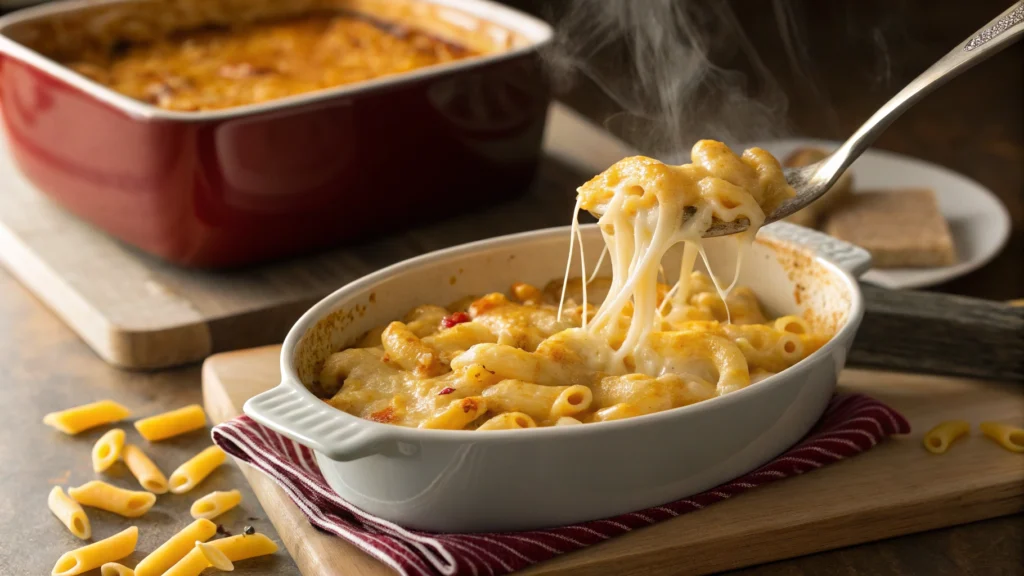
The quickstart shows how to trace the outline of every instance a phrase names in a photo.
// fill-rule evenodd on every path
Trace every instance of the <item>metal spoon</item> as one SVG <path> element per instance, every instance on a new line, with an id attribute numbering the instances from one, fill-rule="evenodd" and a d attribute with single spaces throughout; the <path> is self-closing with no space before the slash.
<path id="1" fill-rule="evenodd" d="M 1024 1 L 1015 4 L 933 65 L 899 92 L 864 123 L 847 141 L 828 157 L 816 163 L 804 167 L 785 169 L 786 179 L 798 194 L 782 204 L 766 218 L 765 224 L 787 217 L 819 198 L 832 186 L 850 164 L 866 150 L 888 126 L 906 110 L 926 95 L 951 79 L 1010 45 L 1024 33 Z M 745 230 L 750 224 L 745 218 L 732 222 L 715 221 L 703 236 L 710 237 L 732 234 Z"/>

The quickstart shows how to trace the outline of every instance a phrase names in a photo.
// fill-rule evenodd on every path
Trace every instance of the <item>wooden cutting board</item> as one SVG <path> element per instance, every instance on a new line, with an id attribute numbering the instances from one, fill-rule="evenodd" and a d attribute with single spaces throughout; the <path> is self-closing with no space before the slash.
<path id="1" fill-rule="evenodd" d="M 282 341 L 288 329 L 308 307 L 342 285 L 389 264 L 443 247 L 499 235 L 566 224 L 569 219 L 577 185 L 632 151 L 625 144 L 567 107 L 556 103 L 550 108 L 544 142 L 544 155 L 533 187 L 519 198 L 483 211 L 437 222 L 399 234 L 304 257 L 228 272 L 195 271 L 172 266 L 122 244 L 66 212 L 33 188 L 13 163 L 4 134 L 0 130 L 0 263 L 64 320 L 105 361 L 124 368 L 161 368 L 201 360 L 210 354 Z"/>
<path id="2" fill-rule="evenodd" d="M 914 429 L 909 436 L 893 438 L 861 455 L 826 468 L 760 488 L 707 508 L 535 566 L 522 574 L 649 576 L 685 573 L 702 574 L 757 564 L 890 537 L 1024 511 L 1024 455 L 1006 451 L 977 433 L 977 423 L 993 419 L 1024 426 L 1024 397 L 1018 384 L 847 369 L 841 376 L 840 392 L 861 392 L 882 400 L 906 416 Z M 364 576 L 392 574 L 391 570 L 343 541 L 315 530 L 273 481 L 248 466 L 240 466 L 303 574 L 310 576 Z M 245 400 L 279 383 L 279 345 L 214 355 L 203 366 L 203 393 L 207 412 L 216 423 L 238 416 Z M 949 419 L 965 419 L 973 423 L 972 435 L 957 442 L 945 455 L 935 456 L 923 450 L 920 437 L 936 423 Z"/>

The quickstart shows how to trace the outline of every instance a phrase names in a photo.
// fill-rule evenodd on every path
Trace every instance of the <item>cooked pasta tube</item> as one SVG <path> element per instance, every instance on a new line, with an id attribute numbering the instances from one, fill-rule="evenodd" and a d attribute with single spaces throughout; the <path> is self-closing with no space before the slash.
<path id="1" fill-rule="evenodd" d="M 980 428 L 983 434 L 1007 450 L 1014 452 L 1020 453 L 1024 452 L 1024 428 L 1016 427 L 1007 424 L 991 421 L 980 423 Z"/>
<path id="2" fill-rule="evenodd" d="M 741 351 L 751 370 L 759 369 L 771 372 L 780 372 L 803 357 L 797 355 L 802 353 L 803 347 L 798 335 L 787 332 L 780 332 L 772 327 L 758 324 L 748 325 L 727 325 L 722 327 L 727 336 L 732 340 Z"/>
<path id="3" fill-rule="evenodd" d="M 424 344 L 438 351 L 443 362 L 450 363 L 451 359 L 479 343 L 492 343 L 497 342 L 497 337 L 483 324 L 476 322 L 466 322 L 458 324 L 422 339 Z"/>
<path id="4" fill-rule="evenodd" d="M 124 447 L 122 454 L 123 461 L 144 489 L 155 494 L 165 494 L 168 490 L 168 484 L 165 476 L 151 459 L 137 446 L 129 444 Z"/>
<path id="5" fill-rule="evenodd" d="M 587 410 L 591 405 L 593 398 L 592 390 L 586 386 L 580 385 L 576 385 L 568 387 L 560 393 L 554 402 L 551 408 L 551 417 L 555 419 L 563 417 L 575 415 Z"/>
<path id="6" fill-rule="evenodd" d="M 144 438 L 149 441 L 159 441 L 199 429 L 204 428 L 206 424 L 205 414 L 201 406 L 195 404 L 146 418 L 135 422 L 135 427 Z"/>
<path id="7" fill-rule="evenodd" d="M 199 550 L 210 565 L 215 568 L 221 571 L 234 571 L 234 565 L 224 552 L 211 544 L 206 542 L 196 541 L 195 546 Z"/>
<path id="8" fill-rule="evenodd" d="M 488 403 L 483 396 L 473 396 L 451 401 L 448 406 L 438 413 L 424 421 L 420 426 L 424 428 L 437 429 L 462 429 L 487 411 Z"/>
<path id="9" fill-rule="evenodd" d="M 536 427 L 536 422 L 528 415 L 521 412 L 506 412 L 493 417 L 489 419 L 478 427 L 478 431 L 495 430 L 503 430 L 533 428 Z"/>
<path id="10" fill-rule="evenodd" d="M 778 358 L 782 359 L 786 367 L 791 366 L 803 359 L 806 355 L 805 347 L 802 337 L 794 333 L 787 331 L 780 331 L 778 339 L 776 342 L 774 351 Z"/>
<path id="11" fill-rule="evenodd" d="M 238 489 L 227 491 L 214 491 L 200 498 L 194 502 L 190 509 L 190 513 L 193 518 L 199 518 L 212 519 L 224 513 L 238 505 L 242 499 L 242 495 Z"/>
<path id="12" fill-rule="evenodd" d="M 582 424 L 581 421 L 573 417 L 563 416 L 556 421 L 554 425 L 557 426 L 569 426 Z"/>
<path id="13" fill-rule="evenodd" d="M 598 422 L 615 420 L 636 417 L 644 414 L 645 412 L 640 410 L 634 405 L 626 403 L 621 403 L 597 410 L 592 417 L 592 422 Z"/>
<path id="14" fill-rule="evenodd" d="M 135 549 L 138 538 L 138 527 L 132 526 L 112 536 L 80 548 L 65 553 L 57 561 L 50 576 L 75 576 L 100 567 L 104 564 L 121 559 L 131 554 Z"/>
<path id="15" fill-rule="evenodd" d="M 248 535 L 242 534 L 211 541 L 210 545 L 218 549 L 233 562 L 237 562 L 251 558 L 275 553 L 277 549 L 276 544 L 263 534 L 258 533 Z M 163 576 L 199 576 L 202 571 L 211 565 L 200 549 L 194 548 L 167 571 Z"/>
<path id="16" fill-rule="evenodd" d="M 967 434 L 970 429 L 970 425 L 967 421 L 961 420 L 951 420 L 940 423 L 924 435 L 923 442 L 926 449 L 934 454 L 940 454 L 945 453 L 953 442 L 957 439 Z"/>
<path id="17" fill-rule="evenodd" d="M 44 424 L 51 426 L 67 434 L 73 435 L 88 429 L 101 425 L 123 420 L 131 415 L 130 411 L 120 404 L 111 400 L 100 401 L 46 414 L 43 419 Z"/>
<path id="18" fill-rule="evenodd" d="M 134 576 L 135 572 L 130 568 L 116 562 L 109 562 L 101 565 L 101 576 Z"/>
<path id="19" fill-rule="evenodd" d="M 809 326 L 806 320 L 800 317 L 792 315 L 785 315 L 775 320 L 774 325 L 775 329 L 781 332 L 787 332 L 800 335 L 806 334 L 810 332 Z"/>
<path id="20" fill-rule="evenodd" d="M 383 362 L 383 354 L 377 350 L 362 348 L 351 348 L 332 354 L 326 359 L 319 375 L 318 381 L 325 392 L 332 397 L 341 388 L 345 380 L 354 369 L 359 366 L 371 366 L 376 370 L 385 373 L 396 371 L 397 365 Z"/>
<path id="21" fill-rule="evenodd" d="M 404 369 L 415 373 L 417 377 L 422 378 L 432 377 L 443 373 L 446 369 L 441 362 L 440 353 L 426 344 L 404 324 L 396 321 L 389 324 L 382 334 L 382 345 L 391 361 L 395 362 Z"/>
<path id="22" fill-rule="evenodd" d="M 69 530 L 72 534 L 81 539 L 86 540 L 91 537 L 91 528 L 90 521 L 79 503 L 67 496 L 59 486 L 55 486 L 51 491 L 48 497 L 48 506 L 51 511 Z"/>
<path id="23" fill-rule="evenodd" d="M 156 496 L 148 492 L 125 490 L 104 482 L 94 480 L 77 487 L 69 488 L 68 493 L 74 500 L 83 505 L 102 509 L 129 518 L 135 518 L 143 515 L 153 506 L 156 500 Z"/>
<path id="24" fill-rule="evenodd" d="M 216 446 L 210 446 L 178 467 L 170 476 L 170 491 L 175 494 L 181 494 L 190 491 L 226 460 L 226 454 L 222 449 Z"/>
<path id="25" fill-rule="evenodd" d="M 473 364 L 478 364 L 505 379 L 513 379 L 548 386 L 558 386 L 572 381 L 576 375 L 571 366 L 563 362 L 558 362 L 544 355 L 529 352 L 504 344 L 481 343 L 473 346 L 468 350 L 452 359 L 451 366 L 455 371 Z"/>
<path id="26" fill-rule="evenodd" d="M 552 408 L 561 393 L 569 388 L 568 386 L 544 386 L 514 379 L 505 379 L 485 389 L 482 395 L 487 399 L 489 409 L 495 412 L 520 412 L 528 415 L 535 420 L 546 420 L 552 415 Z"/>
<path id="27" fill-rule="evenodd" d="M 717 373 L 716 391 L 720 396 L 745 387 L 750 383 L 747 361 L 739 347 L 727 338 L 701 332 L 678 331 L 680 332 L 656 332 L 651 334 L 650 340 L 652 348 L 658 353 L 656 357 L 652 356 L 643 367 L 638 363 L 636 371 L 645 374 L 693 374 L 695 368 L 700 368 L 699 364 L 710 361 L 710 373 Z M 712 378 L 703 378 L 704 374 L 696 374 L 709 382 Z"/>
<path id="28" fill-rule="evenodd" d="M 94 471 L 98 473 L 105 471 L 115 462 L 121 457 L 125 441 L 125 432 L 120 429 L 112 429 L 99 438 L 95 444 L 92 451 L 92 463 Z"/>
<path id="29" fill-rule="evenodd" d="M 138 563 L 135 569 L 136 576 L 160 576 L 184 557 L 194 548 L 196 541 L 205 541 L 211 538 L 216 532 L 216 525 L 207 519 L 197 519 L 169 539 Z"/>

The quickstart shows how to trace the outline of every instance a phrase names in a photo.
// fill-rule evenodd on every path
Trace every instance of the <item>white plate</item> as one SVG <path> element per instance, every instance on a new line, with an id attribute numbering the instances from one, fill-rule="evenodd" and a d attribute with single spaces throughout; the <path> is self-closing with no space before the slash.
<path id="1" fill-rule="evenodd" d="M 918 288 L 939 284 L 964 275 L 980 267 L 995 257 L 1007 242 L 1011 229 L 1010 215 L 1004 205 L 992 192 L 973 180 L 946 168 L 920 160 L 885 151 L 871 149 L 864 153 L 851 167 L 854 177 L 854 191 L 895 189 L 910 187 L 927 187 L 935 190 L 940 210 L 949 223 L 957 253 L 958 263 L 948 267 L 919 268 L 872 269 L 863 276 L 861 280 L 892 289 Z M 818 147 L 832 151 L 842 143 L 826 140 L 804 139 L 786 139 L 753 144 L 763 148 L 781 160 L 799 147 Z"/>

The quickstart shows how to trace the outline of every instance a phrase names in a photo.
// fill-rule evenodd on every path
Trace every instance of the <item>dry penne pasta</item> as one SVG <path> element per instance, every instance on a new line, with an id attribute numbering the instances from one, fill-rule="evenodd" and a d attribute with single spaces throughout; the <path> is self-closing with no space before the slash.
<path id="1" fill-rule="evenodd" d="M 101 481 L 94 480 L 77 487 L 69 488 L 68 493 L 74 500 L 83 505 L 102 509 L 129 518 L 139 517 L 146 513 L 152 507 L 156 500 L 156 496 L 148 492 L 126 490 Z"/>
<path id="2" fill-rule="evenodd" d="M 941 454 L 947 451 L 949 447 L 956 439 L 967 434 L 970 429 L 970 425 L 967 421 L 961 420 L 951 420 L 940 423 L 925 434 L 923 442 L 926 449 L 934 454 Z"/>
<path id="3" fill-rule="evenodd" d="M 109 562 L 101 565 L 101 576 L 134 576 L 135 572 L 130 568 L 116 562 Z"/>
<path id="4" fill-rule="evenodd" d="M 234 566 L 231 560 L 227 557 L 225 553 L 210 543 L 197 541 L 196 546 L 210 565 L 215 568 L 222 571 L 234 571 Z"/>
<path id="5" fill-rule="evenodd" d="M 226 455 L 223 450 L 216 446 L 210 446 L 178 467 L 170 476 L 170 491 L 175 494 L 187 493 L 208 476 L 211 472 L 225 461 Z"/>
<path id="6" fill-rule="evenodd" d="M 204 519 L 197 519 L 169 539 L 139 562 L 135 569 L 136 576 L 160 576 L 184 557 L 194 548 L 196 541 L 206 541 L 216 533 L 216 525 L 208 520 Z"/>
<path id="7" fill-rule="evenodd" d="M 130 416 L 130 411 L 120 404 L 111 400 L 100 401 L 46 414 L 43 419 L 44 424 L 51 426 L 64 433 L 72 435 L 97 426 L 122 420 Z"/>
<path id="8" fill-rule="evenodd" d="M 251 558 L 275 553 L 278 549 L 276 544 L 265 535 L 258 533 L 252 534 L 241 534 L 213 541 L 210 543 L 223 552 L 232 562 L 236 562 Z"/>
<path id="9" fill-rule="evenodd" d="M 251 558 L 275 553 L 277 549 L 276 544 L 263 534 L 257 533 L 249 535 L 242 534 L 212 541 L 208 543 L 223 552 L 228 559 L 235 562 Z M 205 569 L 211 565 L 199 548 L 194 548 L 189 553 L 162 576 L 198 576 Z"/>
<path id="10" fill-rule="evenodd" d="M 242 495 L 238 489 L 227 491 L 214 491 L 196 500 L 191 507 L 190 513 L 193 518 L 199 518 L 212 519 L 222 514 L 238 505 L 242 499 Z"/>
<path id="11" fill-rule="evenodd" d="M 155 494 L 162 494 L 168 492 L 168 483 L 165 476 L 156 465 L 141 449 L 134 445 L 129 444 L 124 447 L 122 454 L 122 459 L 143 488 Z"/>
<path id="12" fill-rule="evenodd" d="M 205 414 L 201 406 L 193 404 L 182 408 L 153 416 L 135 422 L 135 426 L 139 433 L 148 441 L 159 441 L 205 427 L 206 423 Z"/>
<path id="13" fill-rule="evenodd" d="M 55 486 L 51 491 L 48 497 L 48 506 L 52 513 L 78 538 L 85 540 L 91 538 L 91 526 L 89 520 L 80 504 L 66 495 L 59 486 Z"/>
<path id="14" fill-rule="evenodd" d="M 1019 453 L 1024 453 L 1024 428 L 1016 427 L 1007 424 L 991 421 L 980 423 L 980 428 L 983 434 L 1007 450 Z"/>
<path id="15" fill-rule="evenodd" d="M 138 527 L 132 526 L 112 536 L 89 545 L 65 553 L 57 561 L 50 576 L 75 576 L 100 567 L 104 564 L 121 559 L 129 555 L 134 551 L 138 538 Z"/>
<path id="16" fill-rule="evenodd" d="M 115 462 L 121 457 L 125 441 L 125 432 L 120 429 L 112 429 L 107 432 L 97 440 L 92 451 L 92 463 L 94 471 L 98 473 L 105 471 Z"/>

